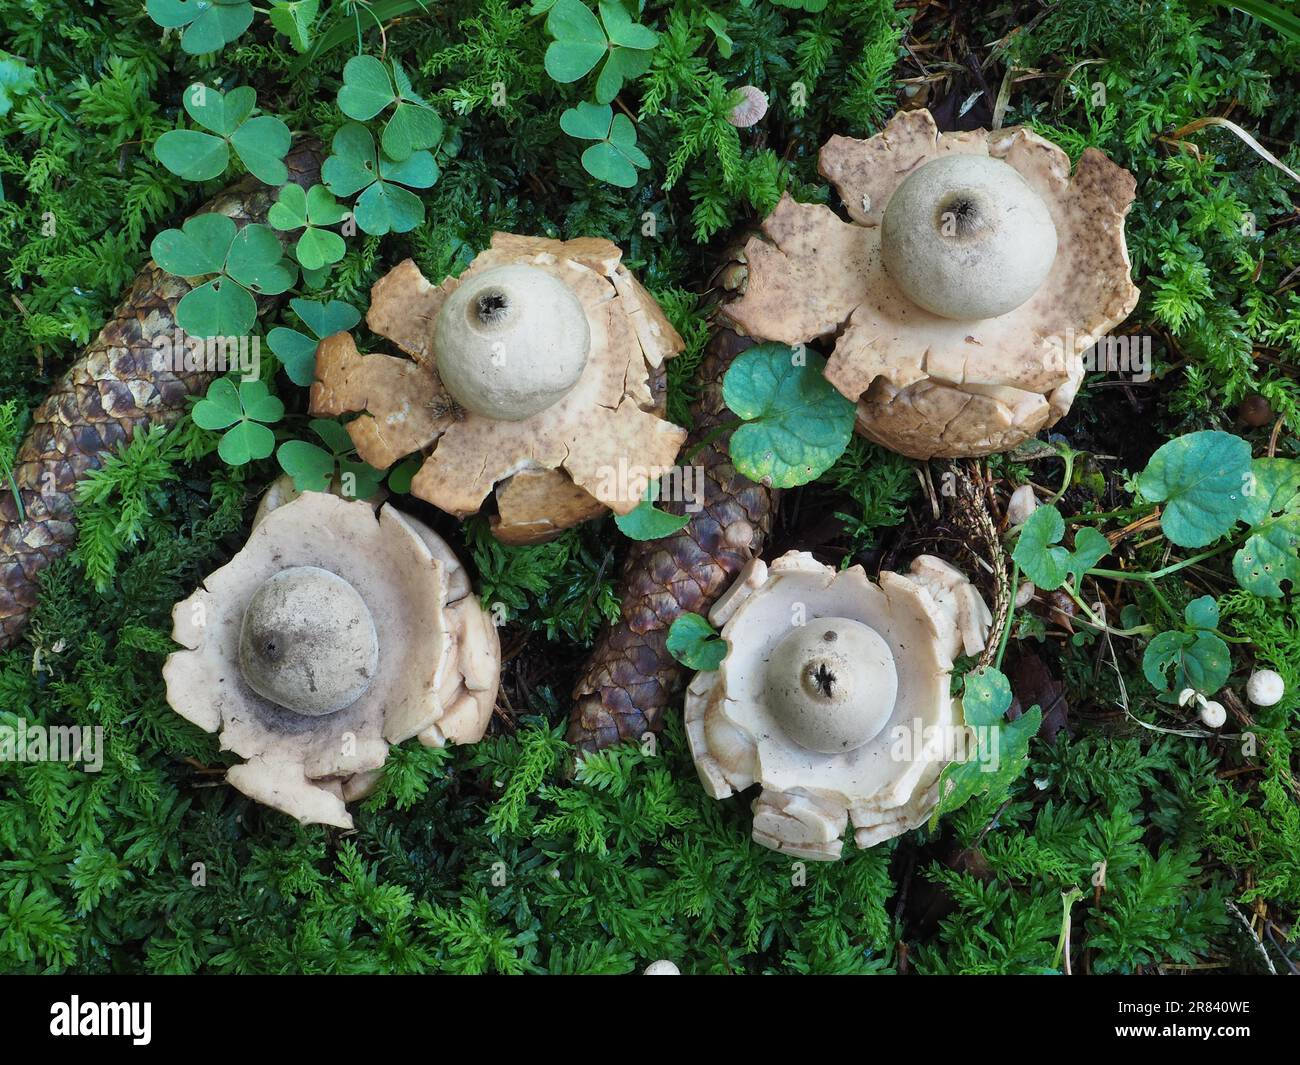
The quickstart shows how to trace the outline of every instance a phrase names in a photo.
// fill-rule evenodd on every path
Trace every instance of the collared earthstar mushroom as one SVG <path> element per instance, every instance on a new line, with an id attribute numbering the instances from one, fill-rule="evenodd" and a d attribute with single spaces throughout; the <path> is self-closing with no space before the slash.
<path id="1" fill-rule="evenodd" d="M 471 592 L 468 576 L 449 546 L 428 527 L 393 508 L 307 491 L 293 499 L 262 509 L 244 547 L 173 610 L 173 639 L 185 649 L 169 655 L 163 670 L 169 704 L 183 717 L 210 732 L 220 732 L 220 745 L 245 759 L 228 770 L 227 781 L 253 799 L 307 822 L 352 827 L 345 804 L 368 793 L 377 783 L 390 746 L 417 736 L 425 746 L 477 742 L 488 726 L 499 683 L 500 651 L 497 632 Z"/>
<path id="2" fill-rule="evenodd" d="M 802 858 L 831 861 L 840 858 L 843 832 L 851 818 L 858 847 L 868 847 L 922 824 L 937 803 L 937 781 L 963 730 L 960 702 L 950 695 L 952 660 L 958 654 L 976 655 L 984 648 L 992 617 L 978 592 L 954 567 L 932 556 L 918 556 L 907 575 L 884 571 L 875 584 L 858 565 L 839 572 L 793 550 L 769 565 L 753 559 L 709 614 L 729 646 L 718 670 L 698 672 L 686 691 L 685 720 L 689 744 L 706 793 L 719 800 L 758 783 L 762 791 L 753 803 L 753 839 L 764 846 Z"/>
<path id="3" fill-rule="evenodd" d="M 639 505 L 649 482 L 671 467 L 686 436 L 685 430 L 665 420 L 666 362 L 685 346 L 653 298 L 621 263 L 621 251 L 607 240 L 588 238 L 565 241 L 497 233 L 461 276 L 432 285 L 408 259 L 373 285 L 367 325 L 411 357 L 360 353 L 349 333 L 327 337 L 318 347 L 310 409 L 321 416 L 362 412 L 346 425 L 360 458 L 380 470 L 416 452 L 425 459 L 411 486 L 411 493 L 461 518 L 479 511 L 489 493 L 495 493 L 494 535 L 504 543 L 539 543 L 608 509 L 624 515 Z"/>
<path id="4" fill-rule="evenodd" d="M 820 152 L 819 172 L 835 186 L 850 222 L 823 205 L 798 203 L 786 194 L 745 248 L 745 295 L 722 309 L 749 336 L 796 345 L 820 339 L 835 344 L 824 374 L 841 393 L 858 403 L 858 430 L 870 439 L 913 458 L 968 457 L 1009 449 L 1066 415 L 1084 375 L 1082 353 L 1131 312 L 1140 294 L 1131 281 L 1123 222 L 1137 188 L 1133 176 L 1090 147 L 1073 170 L 1063 150 L 1024 127 L 941 134 L 928 110 L 902 111 L 869 140 L 832 137 Z"/>

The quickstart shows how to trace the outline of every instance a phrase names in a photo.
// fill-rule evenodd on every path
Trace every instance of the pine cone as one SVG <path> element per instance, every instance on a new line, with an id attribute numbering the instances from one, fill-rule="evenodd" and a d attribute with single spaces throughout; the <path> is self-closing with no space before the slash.
<path id="1" fill-rule="evenodd" d="M 152 338 L 175 329 L 174 315 L 178 302 L 191 288 L 184 279 L 172 276 L 151 261 L 142 270 L 109 321 L 33 414 L 32 424 L 16 456 L 13 474 L 25 508 L 27 520 L 20 520 L 12 493 L 0 490 L 0 650 L 9 647 L 20 634 L 35 603 L 42 569 L 75 545 L 74 489 L 86 472 L 101 465 L 101 454 L 129 440 L 138 426 L 173 420 L 185 410 L 188 396 L 204 392 L 216 373 L 208 371 L 178 372 L 154 369 Z M 250 176 L 206 203 L 197 213 L 218 212 L 230 216 L 239 226 L 263 220 L 277 193 Z M 312 141 L 295 144 L 287 159 L 291 181 L 306 187 L 319 179 L 320 146 Z M 271 308 L 275 299 L 259 299 L 259 312 Z"/>
<path id="2" fill-rule="evenodd" d="M 754 342 L 722 329 L 714 337 L 697 373 L 703 387 L 693 410 L 695 424 L 679 462 L 703 466 L 703 505 L 684 528 L 667 538 L 632 543 L 622 569 L 622 621 L 605 627 L 575 688 L 567 739 L 580 747 L 591 751 L 662 729 L 664 711 L 678 700 L 686 680 L 686 670 L 666 650 L 667 633 L 673 621 L 686 612 L 705 614 L 743 566 L 762 549 L 771 528 L 779 492 L 747 480 L 732 467 L 728 449 L 730 432 L 712 441 L 688 461 L 685 456 L 721 424 L 734 419 L 722 398 L 722 377 L 734 357 Z M 665 502 L 661 509 L 684 513 L 684 502 Z"/>

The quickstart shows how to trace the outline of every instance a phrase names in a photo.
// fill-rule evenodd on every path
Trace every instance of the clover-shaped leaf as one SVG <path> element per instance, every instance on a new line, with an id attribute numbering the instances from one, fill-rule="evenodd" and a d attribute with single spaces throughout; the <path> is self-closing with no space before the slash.
<path id="1" fill-rule="evenodd" d="M 231 466 L 243 465 L 251 461 L 268 457 L 274 449 L 274 434 L 264 423 L 276 423 L 284 416 L 284 406 L 279 399 L 271 394 L 261 380 L 241 381 L 238 388 L 229 377 L 221 377 L 212 383 L 205 398 L 194 405 L 192 415 L 195 425 L 213 431 L 226 430 L 218 446 L 218 455 Z"/>
<path id="2" fill-rule="evenodd" d="M 253 8 L 249 0 L 146 0 L 146 11 L 155 23 L 165 28 L 186 28 L 181 37 L 181 47 L 187 53 L 201 55 L 216 51 L 237 38 L 249 27 L 253 18 Z"/>
<path id="3" fill-rule="evenodd" d="M 275 228 L 281 230 L 305 229 L 295 245 L 295 254 L 300 264 L 307 270 L 316 270 L 341 260 L 346 249 L 342 236 L 321 227 L 337 224 L 347 216 L 347 211 L 324 186 L 314 185 L 308 191 L 295 184 L 287 184 L 281 190 L 279 200 L 268 211 L 268 222 Z"/>
<path id="4" fill-rule="evenodd" d="M 681 615 L 673 621 L 666 639 L 666 646 L 670 654 L 679 662 L 691 669 L 702 671 L 716 670 L 727 653 L 728 645 L 706 619 L 698 614 L 689 612 Z"/>
<path id="5" fill-rule="evenodd" d="M 161 231 L 151 244 L 151 254 L 160 267 L 180 277 L 193 278 L 217 275 L 183 296 L 175 312 L 178 326 L 197 337 L 245 335 L 256 319 L 255 294 L 271 295 L 286 291 L 294 283 L 294 273 L 283 258 L 282 248 L 272 229 L 260 224 L 249 224 L 240 229 L 227 216 L 208 212 L 188 220 L 180 228 Z"/>
<path id="6" fill-rule="evenodd" d="M 160 136 L 154 144 L 155 155 L 168 170 L 187 180 L 200 181 L 216 177 L 227 169 L 231 147 L 251 174 L 268 185 L 281 185 L 289 178 L 284 159 L 290 146 L 291 136 L 289 129 L 280 119 L 272 116 L 249 117 L 255 105 L 257 95 L 251 87 L 239 87 L 224 94 L 201 83 L 188 86 L 182 98 L 185 109 L 193 120 L 209 132 L 194 130 L 170 130 Z"/>
<path id="7" fill-rule="evenodd" d="M 394 104 L 395 108 L 381 135 L 381 150 L 391 159 L 399 162 L 405 160 L 418 150 L 432 148 L 440 142 L 443 132 L 442 120 L 414 91 L 411 81 L 400 64 L 394 61 L 391 66 L 372 56 L 360 55 L 349 60 L 344 69 L 344 83 L 338 94 L 339 107 L 347 117 L 366 122 Z"/>
<path id="8" fill-rule="evenodd" d="M 653 506 L 659 495 L 659 482 L 651 481 L 647 486 L 645 496 L 635 509 L 625 515 L 615 515 L 615 522 L 620 531 L 633 540 L 645 541 L 663 538 L 679 530 L 689 523 L 690 515 L 672 515 Z"/>
<path id="9" fill-rule="evenodd" d="M 337 476 L 344 498 L 368 498 L 377 490 L 384 477 L 382 472 L 354 458 L 355 448 L 344 426 L 338 422 L 326 419 L 313 419 L 308 426 L 324 443 L 324 448 L 306 441 L 298 440 L 285 441 L 277 451 L 277 458 L 283 470 L 290 475 L 298 491 L 326 491 Z"/>
<path id="10" fill-rule="evenodd" d="M 824 377 L 825 360 L 813 352 L 773 342 L 751 348 L 738 356 L 724 375 L 723 396 L 727 406 L 745 422 L 732 433 L 729 452 L 738 471 L 752 480 L 781 488 L 805 484 L 829 468 L 849 444 L 855 418 L 855 404 L 839 393 Z"/>
<path id="11" fill-rule="evenodd" d="M 290 380 L 301 386 L 311 386 L 315 376 L 315 354 L 319 341 L 330 335 L 351 329 L 359 323 L 361 315 L 358 309 L 342 301 L 332 300 L 327 303 L 296 298 L 290 301 L 290 306 L 310 332 L 310 336 L 291 328 L 278 326 L 268 331 L 267 340 L 273 353 L 280 359 Z"/>
<path id="12" fill-rule="evenodd" d="M 300 54 L 306 52 L 311 45 L 314 29 L 319 11 L 320 0 L 274 0 L 268 12 L 269 20 L 273 27 L 288 39 L 292 47 Z"/>
<path id="13" fill-rule="evenodd" d="M 409 189 L 431 187 L 438 179 L 438 167 L 429 151 L 416 151 L 404 160 L 397 161 L 377 151 L 373 137 L 365 127 L 357 123 L 348 123 L 339 129 L 332 142 L 332 153 L 323 166 L 322 177 L 326 186 L 339 197 L 360 193 L 354 205 L 353 215 L 358 227 L 373 235 L 406 232 L 418 225 L 425 215 L 422 203 Z"/>
<path id="14" fill-rule="evenodd" d="M 1065 530 L 1064 520 L 1055 506 L 1049 504 L 1036 508 L 1022 527 L 1012 556 L 1023 573 L 1040 589 L 1047 591 L 1058 589 L 1070 578 L 1076 585 L 1085 572 L 1111 551 L 1110 542 L 1094 528 L 1086 526 L 1077 531 L 1074 551 L 1059 545 Z"/>
<path id="15" fill-rule="evenodd" d="M 1300 461 L 1282 458 L 1263 458 L 1254 460 L 1246 488 L 1246 504 L 1240 518 L 1251 527 L 1249 535 L 1233 559 L 1233 573 L 1242 588 L 1262 597 L 1277 598 L 1282 595 L 1282 581 L 1290 581 L 1293 590 L 1300 587 L 1300 558 L 1296 555 L 1300 544 Z"/>
<path id="16" fill-rule="evenodd" d="M 647 27 L 633 23 L 626 9 L 616 0 L 601 0 L 599 18 L 580 0 L 556 0 L 547 17 L 546 28 L 555 39 L 548 47 L 544 57 L 544 66 L 551 78 L 560 83 L 571 83 L 586 75 L 604 59 L 604 64 L 598 76 L 594 93 L 597 103 L 607 104 L 618 94 L 624 82 L 639 76 L 649 68 L 651 50 L 657 45 L 657 34 Z"/>
<path id="17" fill-rule="evenodd" d="M 1218 607 L 1212 596 L 1203 596 L 1189 603 L 1184 610 L 1185 630 L 1160 633 L 1151 640 L 1144 652 L 1142 666 L 1144 674 L 1165 702 L 1176 702 L 1178 693 L 1189 687 L 1201 693 L 1214 693 L 1226 682 L 1231 670 L 1231 656 L 1226 644 L 1215 631 L 1219 617 Z"/>
<path id="18" fill-rule="evenodd" d="M 625 114 L 614 114 L 610 106 L 583 101 L 561 114 L 560 124 L 563 131 L 578 139 L 599 141 L 584 151 L 581 159 L 584 169 L 594 177 L 619 187 L 629 188 L 636 184 L 638 168 L 647 168 L 651 162 L 636 145 L 637 137 L 635 126 Z"/>
<path id="19" fill-rule="evenodd" d="M 1246 488 L 1251 471 L 1251 453 L 1249 444 L 1237 436 L 1217 430 L 1208 430 L 1184 435 L 1168 442 L 1158 449 L 1136 481 L 1137 488 L 1146 500 L 1165 503 L 1161 518 L 1161 530 L 1172 543 L 1185 547 L 1205 546 L 1229 531 L 1246 508 Z"/>

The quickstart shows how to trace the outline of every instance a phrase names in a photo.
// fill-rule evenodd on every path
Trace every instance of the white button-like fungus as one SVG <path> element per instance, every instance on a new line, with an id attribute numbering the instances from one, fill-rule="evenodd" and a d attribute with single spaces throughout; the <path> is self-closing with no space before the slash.
<path id="1" fill-rule="evenodd" d="M 1276 705 L 1285 695 L 1285 683 L 1281 675 L 1274 670 L 1256 670 L 1248 679 L 1246 687 L 1247 697 L 1252 704 L 1264 707 Z"/>
<path id="2" fill-rule="evenodd" d="M 729 646 L 719 669 L 697 673 L 686 692 L 685 716 L 688 739 L 705 791 L 720 799 L 758 783 L 763 790 L 754 802 L 754 839 L 762 845 L 803 858 L 833 861 L 841 855 L 843 832 L 851 818 L 858 846 L 868 847 L 922 824 L 937 802 L 938 775 L 962 740 L 961 704 L 950 695 L 952 656 L 984 647 L 991 616 L 977 591 L 951 565 L 931 556 L 919 556 L 908 575 L 886 572 L 874 584 L 859 566 L 838 572 L 805 553 L 791 551 L 768 566 L 756 558 L 745 568 L 709 614 Z"/>
<path id="3" fill-rule="evenodd" d="M 644 971 L 642 975 L 680 975 L 680 969 L 675 963 L 669 960 L 658 960 L 649 964 Z"/>
<path id="4" fill-rule="evenodd" d="M 227 781 L 250 797 L 305 822 L 352 827 L 345 803 L 364 796 L 377 782 L 390 745 L 417 736 L 424 745 L 477 742 L 488 726 L 499 682 L 500 650 L 496 631 L 472 594 L 467 575 L 448 545 L 423 524 L 386 505 L 377 513 L 373 504 L 307 491 L 291 501 L 264 509 L 243 548 L 173 610 L 173 639 L 186 649 L 170 654 L 163 670 L 169 704 L 183 717 L 220 737 L 221 745 L 246 760 L 228 770 Z"/>
<path id="5" fill-rule="evenodd" d="M 881 253 L 884 269 L 915 304 L 945 318 L 967 321 L 996 317 L 1020 306 L 1041 287 L 1057 254 L 1057 231 L 1046 206 L 1015 169 L 1002 160 L 986 156 L 955 154 L 934 158 L 908 174 L 885 206 L 881 228 Z"/>
<path id="6" fill-rule="evenodd" d="M 723 313 L 749 336 L 795 345 L 820 339 L 835 344 L 824 373 L 841 393 L 858 403 L 858 430 L 870 439 L 913 458 L 976 456 L 1009 449 L 1065 416 L 1083 379 L 1083 353 L 1130 313 L 1137 302 L 1124 235 L 1124 220 L 1137 189 L 1133 177 L 1093 148 L 1084 151 L 1073 171 L 1065 151 L 1026 128 L 940 133 L 928 110 L 899 112 L 878 135 L 862 140 L 833 136 L 821 150 L 819 170 L 837 189 L 849 222 L 824 205 L 798 202 L 786 194 L 743 251 L 748 273 L 743 297 L 723 307 Z"/>
<path id="7" fill-rule="evenodd" d="M 574 388 L 585 368 L 591 343 L 591 331 L 581 303 L 563 282 L 535 265 L 509 265 L 489 269 L 459 285 L 445 301 L 435 324 L 433 343 L 438 374 L 445 388 L 463 408 L 488 418 L 517 422 L 543 412 Z"/>
<path id="8" fill-rule="evenodd" d="M 1015 489 L 1009 499 L 1006 510 L 1006 518 L 1009 525 L 1014 528 L 1025 523 L 1038 507 L 1038 502 L 1032 485 L 1024 484 Z"/>
<path id="9" fill-rule="evenodd" d="M 511 544 L 541 542 L 608 509 L 626 515 L 640 503 L 648 483 L 673 465 L 687 432 L 666 420 L 666 361 L 685 346 L 657 304 L 621 262 L 621 251 L 609 241 L 589 237 L 566 241 L 498 233 L 461 276 L 433 286 L 408 259 L 375 283 L 366 320 L 370 330 L 396 343 L 411 359 L 382 354 L 361 355 L 349 333 L 338 333 L 319 344 L 310 404 L 313 414 L 362 413 L 345 425 L 362 459 L 381 470 L 417 452 L 425 461 L 411 484 L 411 493 L 460 518 L 478 512 L 489 494 L 495 494 L 494 536 Z"/>

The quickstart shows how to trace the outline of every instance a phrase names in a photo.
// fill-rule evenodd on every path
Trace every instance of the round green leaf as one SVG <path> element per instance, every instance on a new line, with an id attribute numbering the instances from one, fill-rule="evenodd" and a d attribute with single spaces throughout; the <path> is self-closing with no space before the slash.
<path id="1" fill-rule="evenodd" d="M 226 170 L 229 160 L 229 148 L 223 139 L 204 133 L 191 130 L 171 130 L 162 134 L 155 143 L 154 152 L 160 163 L 177 176 L 190 181 L 204 181 L 218 176 Z"/>
<path id="2" fill-rule="evenodd" d="M 1136 482 L 1139 490 L 1147 500 L 1165 503 L 1161 519 L 1162 531 L 1171 542 L 1184 547 L 1205 546 L 1229 531 L 1241 516 L 1247 505 L 1246 489 L 1251 471 L 1250 445 L 1240 438 L 1221 431 L 1210 430 L 1188 434 L 1170 441 L 1157 450 Z"/>
<path id="3" fill-rule="evenodd" d="M 544 66 L 550 78 L 561 83 L 569 83 L 577 80 L 592 70 L 609 49 L 605 33 L 593 12 L 579 0 L 558 0 L 548 15 L 546 26 L 548 31 L 555 39 L 548 47 L 544 57 Z"/>
<path id="4" fill-rule="evenodd" d="M 1236 554 L 1233 561 L 1233 574 L 1242 588 L 1256 595 L 1269 598 L 1279 598 L 1283 595 L 1282 582 L 1289 581 L 1293 590 L 1300 589 L 1300 558 L 1296 555 L 1300 547 L 1300 514 L 1288 513 L 1265 521 L 1256 527 Z"/>
<path id="5" fill-rule="evenodd" d="M 1012 692 L 1008 678 L 996 668 L 988 667 L 965 674 L 962 702 L 965 723 L 971 727 L 999 725 L 1012 702 Z"/>
<path id="6" fill-rule="evenodd" d="M 1223 686 L 1231 672 L 1231 659 L 1227 645 L 1215 634 L 1202 631 L 1194 634 L 1181 632 L 1163 632 L 1154 637 L 1145 650 L 1142 663 L 1144 675 L 1155 689 L 1170 700 L 1187 687 L 1203 693 L 1213 693 Z"/>
<path id="7" fill-rule="evenodd" d="M 729 451 L 738 471 L 752 480 L 783 488 L 807 483 L 828 469 L 849 443 L 855 419 L 855 404 L 840 394 L 822 375 L 826 360 L 806 349 L 799 357 L 787 344 L 769 343 L 749 349 L 736 358 L 724 377 L 723 394 L 728 407 L 747 423 L 733 431 Z"/>
<path id="8" fill-rule="evenodd" d="M 705 618 L 698 614 L 687 612 L 673 621 L 666 640 L 666 646 L 670 654 L 679 662 L 691 669 L 702 671 L 716 670 L 726 655 L 728 646 Z"/>
<path id="9" fill-rule="evenodd" d="M 615 515 L 615 524 L 623 534 L 634 540 L 645 541 L 663 538 L 679 530 L 690 522 L 689 514 L 675 515 L 658 509 L 653 505 L 658 495 L 658 482 L 651 482 L 647 488 L 646 494 L 637 507 L 625 515 Z"/>

